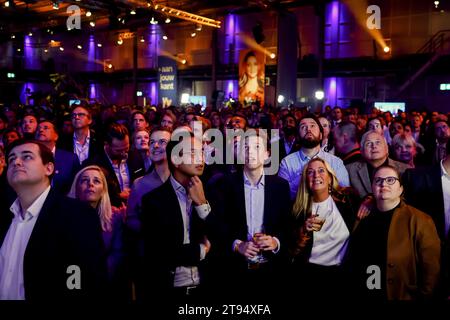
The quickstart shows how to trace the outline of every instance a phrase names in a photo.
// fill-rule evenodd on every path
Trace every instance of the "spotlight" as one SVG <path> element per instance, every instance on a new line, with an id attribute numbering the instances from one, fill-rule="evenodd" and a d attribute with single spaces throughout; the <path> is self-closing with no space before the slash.
<path id="1" fill-rule="evenodd" d="M 168 40 L 168 38 L 165 34 L 162 38 L 164 39 L 162 40 Z"/>
<path id="2" fill-rule="evenodd" d="M 271 59 L 275 59 L 276 55 L 275 53 L 271 53 L 270 56 Z"/>
<path id="3" fill-rule="evenodd" d="M 17 52 L 21 52 L 21 49 L 19 48 L 18 47 Z"/>
<path id="4" fill-rule="evenodd" d="M 150 24 L 154 25 L 158 24 L 158 21 L 154 19 L 153 15 L 150 21 Z"/>
<path id="5" fill-rule="evenodd" d="M 187 60 L 186 59 L 182 59 L 181 62 L 182 64 L 186 64 L 187 62 Z"/>
<path id="6" fill-rule="evenodd" d="M 91 27 L 95 27 L 95 25 L 96 25 L 94 21 L 91 21 L 90 24 Z"/>
<path id="7" fill-rule="evenodd" d="M 438 7 L 440 2 L 438 1 L 434 1 L 435 8 L 437 9 Z"/>
<path id="8" fill-rule="evenodd" d="M 196 36 L 196 32 L 192 32 L 191 35 L 192 39 L 193 38 Z"/>
<path id="9" fill-rule="evenodd" d="M 101 48 L 103 46 L 101 45 L 103 44 L 99 43 L 98 42 L 97 47 Z"/>
<path id="10" fill-rule="evenodd" d="M 48 53 L 48 49 L 44 49 L 44 53 Z"/>
<path id="11" fill-rule="evenodd" d="M 136 15 L 136 12 L 133 8 L 130 12 L 131 15 Z"/>
<path id="12" fill-rule="evenodd" d="M 279 101 L 277 102 L 281 104 L 285 101 L 285 97 L 282 95 L 278 95 L 277 101 Z"/>
<path id="13" fill-rule="evenodd" d="M 324 97 L 324 92 L 321 90 L 317 90 L 315 93 L 315 98 L 318 100 L 322 100 Z"/>
<path id="14" fill-rule="evenodd" d="M 53 6 L 52 4 L 53 9 L 58 10 L 59 9 L 59 5 L 58 1 L 53 2 Z"/>
<path id="15" fill-rule="evenodd" d="M 4 4 L 5 7 L 10 7 L 10 2 L 8 1 L 7 0 Z"/>
<path id="16" fill-rule="evenodd" d="M 196 27 L 196 31 L 201 31 L 202 29 L 202 25 L 200 24 L 199 23 Z"/>
<path id="17" fill-rule="evenodd" d="M 117 41 L 118 46 L 119 45 L 122 45 L 123 43 L 122 37 L 121 39 L 120 37 Z"/>
<path id="18" fill-rule="evenodd" d="M 87 11 L 86 14 L 87 17 L 90 17 L 92 15 L 91 11 Z"/>
<path id="19" fill-rule="evenodd" d="M 143 43 L 145 42 L 145 40 L 143 36 L 140 38 L 140 42 Z"/>
<path id="20" fill-rule="evenodd" d="M 113 65 L 112 64 L 108 64 L 108 68 L 111 69 L 113 68 Z"/>
<path id="21" fill-rule="evenodd" d="M 32 37 L 34 35 L 32 34 L 34 33 L 30 32 L 29 31 L 28 36 Z"/>
<path id="22" fill-rule="evenodd" d="M 390 51 L 390 47 L 389 46 L 385 46 L 383 49 L 383 50 L 385 53 L 389 53 Z"/>
<path id="23" fill-rule="evenodd" d="M 59 47 L 60 52 L 61 51 L 64 51 L 64 48 L 63 47 Z"/>
<path id="24" fill-rule="evenodd" d="M 171 20 L 168 16 L 165 21 L 166 25 L 167 24 L 171 22 Z"/>
<path id="25" fill-rule="evenodd" d="M 80 51 L 82 48 L 82 46 L 81 45 L 77 45 L 77 47 Z"/>
<path id="26" fill-rule="evenodd" d="M 11 35 L 11 39 L 15 39 L 15 35 L 13 35 L 15 34 Z"/>
<path id="27" fill-rule="evenodd" d="M 151 7 L 151 5 L 152 5 L 150 1 L 147 2 L 147 7 Z"/>

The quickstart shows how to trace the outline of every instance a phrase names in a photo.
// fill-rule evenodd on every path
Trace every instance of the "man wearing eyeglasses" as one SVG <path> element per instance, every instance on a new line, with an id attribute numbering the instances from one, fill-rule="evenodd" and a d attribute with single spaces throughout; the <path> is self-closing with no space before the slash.
<path id="1" fill-rule="evenodd" d="M 383 165 L 389 165 L 394 167 L 401 174 L 410 167 L 409 165 L 393 160 L 389 158 L 387 143 L 383 135 L 374 131 L 368 131 L 363 136 L 361 140 L 361 147 L 362 159 L 347 165 L 346 167 L 349 174 L 351 186 L 356 190 L 361 198 L 363 198 L 372 193 L 372 178 L 374 170 Z"/>
<path id="2" fill-rule="evenodd" d="M 78 106 L 74 108 L 71 114 L 71 120 L 73 128 L 74 128 L 73 139 L 64 146 L 63 147 L 68 150 L 73 151 L 77 155 L 80 165 L 85 165 L 87 159 L 93 159 L 98 153 L 98 146 L 95 134 L 90 128 L 90 126 L 92 123 L 92 117 L 89 110 L 82 106 Z"/>

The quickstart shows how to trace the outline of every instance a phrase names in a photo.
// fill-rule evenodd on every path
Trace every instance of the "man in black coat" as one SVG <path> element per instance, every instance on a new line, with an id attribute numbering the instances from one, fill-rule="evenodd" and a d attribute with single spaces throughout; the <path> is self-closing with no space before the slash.
<path id="1" fill-rule="evenodd" d="M 17 199 L 10 208 L 11 212 L 0 215 L 0 299 L 9 300 L 65 300 L 102 298 L 104 293 L 103 289 L 106 281 L 106 263 L 99 219 L 95 211 L 76 200 L 63 197 L 50 187 L 50 181 L 54 173 L 54 160 L 52 152 L 40 142 L 18 140 L 11 145 L 7 153 L 8 165 L 8 181 L 17 194 Z"/>
<path id="2" fill-rule="evenodd" d="M 222 254 L 223 263 L 216 263 L 216 268 L 226 267 L 217 272 L 222 285 L 235 295 L 248 295 L 248 289 L 255 296 L 280 288 L 283 284 L 283 277 L 286 273 L 288 260 L 287 249 L 288 227 L 291 210 L 290 192 L 289 185 L 285 180 L 276 176 L 264 174 L 264 161 L 269 157 L 266 145 L 270 145 L 264 132 L 251 129 L 246 132 L 245 143 L 245 164 L 242 172 L 225 176 L 217 185 L 212 192 L 212 205 L 218 219 L 222 219 L 222 227 L 216 229 L 216 237 L 210 236 L 214 248 L 217 240 Z"/>
<path id="3" fill-rule="evenodd" d="M 171 175 L 165 183 L 144 196 L 142 200 L 142 231 L 144 242 L 144 263 L 146 272 L 144 284 L 147 299 L 156 298 L 162 302 L 166 301 L 183 300 L 201 296 L 203 281 L 203 265 L 212 245 L 206 236 L 206 220 L 211 213 L 211 208 L 205 196 L 202 183 L 199 177 L 203 172 L 204 164 L 201 142 L 189 134 L 180 142 L 170 141 L 166 149 Z M 176 147 L 182 147 L 182 155 L 172 151 Z"/>

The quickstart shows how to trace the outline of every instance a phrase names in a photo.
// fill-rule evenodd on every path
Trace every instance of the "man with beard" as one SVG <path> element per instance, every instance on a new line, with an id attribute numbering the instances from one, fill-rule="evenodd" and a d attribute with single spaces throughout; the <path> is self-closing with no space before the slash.
<path id="1" fill-rule="evenodd" d="M 320 145 L 323 135 L 323 129 L 319 121 L 316 116 L 312 114 L 307 114 L 301 120 L 299 126 L 299 141 L 301 146 L 300 150 L 284 158 L 281 163 L 278 175 L 288 181 L 290 185 L 291 199 L 295 199 L 304 166 L 313 158 L 319 157 L 328 162 L 336 173 L 340 186 L 349 186 L 349 178 L 348 173 L 341 159 L 322 150 Z"/>
<path id="2" fill-rule="evenodd" d="M 286 157 L 286 156 L 299 150 L 300 146 L 297 139 L 297 122 L 295 118 L 292 114 L 286 114 L 282 119 L 282 125 L 283 135 L 280 140 L 279 147 L 279 158 L 280 160 Z"/>
<path id="3" fill-rule="evenodd" d="M 116 207 L 122 207 L 123 203 L 127 203 L 131 185 L 135 178 L 128 162 L 128 154 L 130 147 L 128 130 L 124 125 L 113 123 L 108 128 L 104 145 L 104 152 L 94 159 L 92 162 L 88 161 L 88 165 L 93 164 L 101 166 L 105 170 L 105 174 L 108 184 L 108 190 L 112 205 Z"/>

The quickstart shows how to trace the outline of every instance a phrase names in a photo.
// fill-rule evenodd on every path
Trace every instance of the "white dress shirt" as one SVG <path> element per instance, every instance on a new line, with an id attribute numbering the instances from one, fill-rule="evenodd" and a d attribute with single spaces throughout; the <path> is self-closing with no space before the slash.
<path id="1" fill-rule="evenodd" d="M 192 205 L 192 200 L 189 196 L 186 190 L 177 180 L 170 176 L 170 181 L 176 193 L 182 214 L 184 235 L 183 244 L 190 244 L 190 220 Z M 200 278 L 198 268 L 197 266 L 177 266 L 175 272 L 174 283 L 174 287 L 196 286 L 200 284 Z M 206 219 L 211 210 L 209 203 L 198 206 L 195 206 L 196 212 L 202 220 Z M 206 253 L 206 249 L 204 244 L 200 244 L 200 260 L 205 259 Z"/>
<path id="2" fill-rule="evenodd" d="M 131 185 L 130 184 L 130 176 L 126 159 L 122 159 L 117 165 L 113 162 L 105 151 L 105 153 L 113 169 L 119 183 L 120 189 L 122 192 L 126 189 L 130 189 Z"/>
<path id="3" fill-rule="evenodd" d="M 256 185 L 252 185 L 244 170 L 243 174 L 244 180 L 245 204 L 246 213 L 247 231 L 247 239 L 243 239 L 249 241 L 253 239 L 253 235 L 260 232 L 265 233 L 264 226 L 264 217 L 265 195 L 265 177 L 264 172 L 259 180 Z M 278 244 L 277 248 L 272 253 L 278 253 L 280 249 L 280 243 L 277 237 L 273 237 Z M 233 243 L 233 250 L 243 240 L 237 239 Z"/>
<path id="4" fill-rule="evenodd" d="M 445 235 L 448 235 L 450 228 L 450 174 L 448 173 L 443 165 L 443 159 L 441 162 L 441 176 L 443 195 L 444 204 L 445 222 Z"/>
<path id="5" fill-rule="evenodd" d="M 285 157 L 281 162 L 278 176 L 283 178 L 289 182 L 291 194 L 291 199 L 295 199 L 304 166 L 313 158 L 318 157 L 328 162 L 336 174 L 340 186 L 346 187 L 350 186 L 350 182 L 348 172 L 341 159 L 320 149 L 318 153 L 312 157 L 307 156 L 300 150 Z"/>
<path id="6" fill-rule="evenodd" d="M 25 218 L 22 217 L 22 209 L 19 200 L 17 198 L 10 208 L 11 212 L 15 215 L 6 235 L 0 250 L 0 300 L 25 300 L 25 294 L 23 268 L 24 255 L 32 232 L 41 210 L 50 190 L 50 185 L 31 205 L 24 214 Z"/>
<path id="7" fill-rule="evenodd" d="M 312 205 L 312 214 L 319 214 L 318 218 L 326 219 L 320 231 L 313 232 L 313 245 L 309 261 L 311 263 L 326 266 L 340 265 L 345 254 L 350 234 L 348 229 L 334 201 L 330 195 L 325 201 L 319 203 L 313 202 Z"/>
<path id="8" fill-rule="evenodd" d="M 90 129 L 89 131 L 84 144 L 81 144 L 77 139 L 75 134 L 75 132 L 73 136 L 74 148 L 74 152 L 78 157 L 80 164 L 87 159 L 89 155 L 90 139 Z"/>

